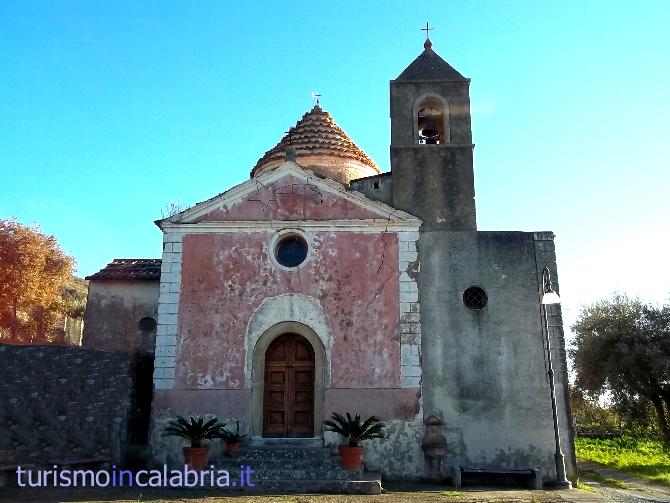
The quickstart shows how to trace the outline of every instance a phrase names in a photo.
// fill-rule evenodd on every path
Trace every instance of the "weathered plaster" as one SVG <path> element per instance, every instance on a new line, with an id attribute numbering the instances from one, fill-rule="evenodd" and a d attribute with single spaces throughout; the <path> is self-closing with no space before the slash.
<path id="1" fill-rule="evenodd" d="M 342 219 L 371 219 L 378 218 L 379 214 L 368 209 L 341 195 L 325 191 L 314 183 L 315 177 L 307 175 L 302 177 L 288 175 L 278 180 L 264 184 L 262 180 L 256 180 L 256 190 L 247 196 L 226 204 L 222 204 L 203 215 L 196 218 L 195 221 L 277 220 L 288 221 Z"/>
<path id="2" fill-rule="evenodd" d="M 422 311 L 423 391 L 425 415 L 435 414 L 444 421 L 448 450 L 445 466 L 468 465 L 541 468 L 547 481 L 555 478 L 553 455 L 554 449 L 551 405 L 545 367 L 538 273 L 545 264 L 537 261 L 534 234 L 517 232 L 429 232 L 421 234 L 419 253 L 421 260 L 419 288 Z M 488 293 L 488 305 L 479 311 L 469 309 L 463 304 L 462 295 L 465 289 L 474 284 L 482 286 Z M 559 412 L 568 473 L 575 473 L 570 454 L 569 425 L 564 405 L 559 401 Z M 557 374 L 565 374 L 565 366 L 556 368 Z M 552 249 L 542 261 L 554 254 Z"/>
<path id="3" fill-rule="evenodd" d="M 330 332 L 320 333 L 321 327 L 314 330 L 320 337 L 333 338 L 323 345 L 330 350 L 331 384 L 335 387 L 398 387 L 400 383 L 400 343 L 396 336 L 399 317 L 397 237 L 395 233 L 374 234 L 341 232 L 305 233 L 313 248 L 313 257 L 296 271 L 278 270 L 269 258 L 269 245 L 273 236 L 272 232 L 255 233 L 186 235 L 183 240 L 183 276 L 180 299 L 176 365 L 176 387 L 183 389 L 239 389 L 249 385 L 247 352 L 245 341 L 248 323 L 253 313 L 267 298 L 289 293 L 299 294 L 317 300 L 328 321 L 321 321 L 321 326 L 328 326 Z M 367 264 L 356 269 L 352 264 Z"/>
<path id="4" fill-rule="evenodd" d="M 150 353 L 154 351 L 156 332 L 143 332 L 139 327 L 139 321 L 145 317 L 157 318 L 159 290 L 159 281 L 146 281 L 90 280 L 82 344 L 84 348 L 112 351 Z"/>

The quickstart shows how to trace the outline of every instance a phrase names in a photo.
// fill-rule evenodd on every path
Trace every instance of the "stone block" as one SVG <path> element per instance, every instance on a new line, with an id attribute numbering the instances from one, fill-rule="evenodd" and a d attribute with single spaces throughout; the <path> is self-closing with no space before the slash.
<path id="1" fill-rule="evenodd" d="M 172 251 L 176 253 L 182 253 L 182 244 L 180 239 L 180 242 L 177 242 L 172 245 Z"/>
<path id="2" fill-rule="evenodd" d="M 157 379 L 167 378 L 170 379 L 174 379 L 175 375 L 175 370 L 174 366 L 169 368 L 155 368 L 154 371 L 154 380 Z"/>
<path id="3" fill-rule="evenodd" d="M 160 304 L 165 303 L 178 303 L 179 301 L 179 293 L 173 292 L 161 292 L 159 295 L 159 302 Z"/>
<path id="4" fill-rule="evenodd" d="M 156 348 L 159 348 L 161 346 L 176 346 L 176 335 L 157 335 L 156 338 Z"/>
<path id="5" fill-rule="evenodd" d="M 414 377 L 419 377 L 422 375 L 421 368 L 419 364 L 415 365 L 401 365 L 401 376 Z"/>
<path id="6" fill-rule="evenodd" d="M 402 344 L 401 347 L 401 357 L 404 355 L 414 355 L 418 356 L 419 354 L 419 346 L 414 344 Z"/>
<path id="7" fill-rule="evenodd" d="M 168 313 L 173 314 L 177 314 L 178 312 L 179 305 L 177 304 L 165 304 Z"/>
<path id="8" fill-rule="evenodd" d="M 400 292 L 418 292 L 418 287 L 415 281 L 401 281 L 399 284 L 399 288 Z"/>
<path id="9" fill-rule="evenodd" d="M 158 390 L 166 390 L 173 389 L 174 385 L 174 379 L 162 378 L 154 378 L 154 388 Z"/>
<path id="10" fill-rule="evenodd" d="M 418 302 L 418 291 L 414 291 L 410 292 L 400 291 L 399 295 L 400 301 L 401 302 Z"/>
<path id="11" fill-rule="evenodd" d="M 164 242 L 169 243 L 180 243 L 182 242 L 183 234 L 179 233 L 168 233 L 164 235 Z M 174 251 L 174 247 L 173 245 L 173 249 Z"/>
<path id="12" fill-rule="evenodd" d="M 406 251 L 408 252 L 399 252 L 399 261 L 404 261 L 411 262 L 416 261 L 418 257 L 418 253 L 416 251 L 412 252 Z"/>
<path id="13" fill-rule="evenodd" d="M 401 241 L 417 241 L 419 238 L 419 232 L 417 231 L 402 231 L 398 233 L 398 239 Z"/>
<path id="14" fill-rule="evenodd" d="M 174 293 L 180 293 L 180 283 L 169 283 L 169 292 Z"/>
<path id="15" fill-rule="evenodd" d="M 420 366 L 421 362 L 420 361 L 420 357 L 419 355 L 411 354 L 402 354 L 401 352 L 401 365 L 404 366 Z"/>
<path id="16" fill-rule="evenodd" d="M 413 376 L 401 375 L 401 388 L 415 388 L 420 387 L 421 383 L 421 376 Z"/>
<path id="17" fill-rule="evenodd" d="M 155 352 L 156 357 L 172 356 L 173 358 L 176 354 L 176 346 L 172 345 L 160 345 L 162 346 L 157 346 Z"/>
<path id="18" fill-rule="evenodd" d="M 170 263 L 179 262 L 181 261 L 181 254 L 173 253 L 169 252 L 165 252 L 164 254 L 163 252 L 162 262 L 166 262 Z"/>
<path id="19" fill-rule="evenodd" d="M 181 274 L 179 273 L 171 272 L 161 273 L 161 282 L 174 283 L 180 283 L 181 281 Z"/>
<path id="20" fill-rule="evenodd" d="M 166 368 L 175 367 L 175 360 L 174 356 L 166 356 L 162 357 L 156 357 L 154 363 L 154 368 Z"/>

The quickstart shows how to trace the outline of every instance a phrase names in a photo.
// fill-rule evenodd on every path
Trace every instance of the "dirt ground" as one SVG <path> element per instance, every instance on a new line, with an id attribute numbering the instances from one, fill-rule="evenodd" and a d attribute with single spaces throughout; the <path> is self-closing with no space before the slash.
<path id="1" fill-rule="evenodd" d="M 499 490 L 468 488 L 461 491 L 455 491 L 447 486 L 413 485 L 405 484 L 401 485 L 385 484 L 384 492 L 379 495 L 276 495 L 250 496 L 242 494 L 227 495 L 222 491 L 160 490 L 123 490 L 105 491 L 80 488 L 76 490 L 53 489 L 45 490 L 22 488 L 0 489 L 0 501 L 21 503 L 34 502 L 75 502 L 88 503 L 112 501 L 122 503 L 154 502 L 159 503 L 175 502 L 194 503 L 357 503 L 381 503 L 476 502 L 490 503 L 525 502 L 540 503 L 577 502 L 602 502 L 609 501 L 594 494 L 578 490 L 562 491 Z"/>

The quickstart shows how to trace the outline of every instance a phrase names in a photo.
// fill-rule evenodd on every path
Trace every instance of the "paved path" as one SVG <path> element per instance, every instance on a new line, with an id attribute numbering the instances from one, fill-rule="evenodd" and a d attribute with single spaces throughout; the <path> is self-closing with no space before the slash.
<path id="1" fill-rule="evenodd" d="M 624 472 L 606 467 L 594 462 L 578 460 L 578 467 L 580 472 L 589 471 L 593 471 L 604 477 L 610 477 L 623 482 L 628 485 L 629 489 L 620 489 L 615 487 L 604 485 L 598 482 L 587 479 L 583 477 L 582 482 L 592 487 L 600 494 L 608 498 L 608 500 L 614 503 L 670 503 L 670 488 L 652 483 L 638 478 Z"/>

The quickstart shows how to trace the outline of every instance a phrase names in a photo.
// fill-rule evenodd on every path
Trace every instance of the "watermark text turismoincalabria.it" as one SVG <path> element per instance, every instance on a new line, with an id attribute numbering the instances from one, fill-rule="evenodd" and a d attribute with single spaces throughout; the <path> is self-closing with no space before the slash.
<path id="1" fill-rule="evenodd" d="M 61 468 L 54 464 L 53 469 L 26 469 L 18 466 L 16 471 L 18 487 L 155 487 L 187 488 L 204 487 L 222 488 L 235 487 L 255 487 L 251 476 L 256 472 L 247 465 L 240 465 L 239 472 L 215 469 L 213 465 L 201 471 L 197 471 L 186 465 L 180 470 L 175 469 L 169 470 L 165 464 L 162 469 L 142 470 L 135 472 L 123 469 L 119 469 L 113 464 L 111 469 L 91 470 Z"/>

